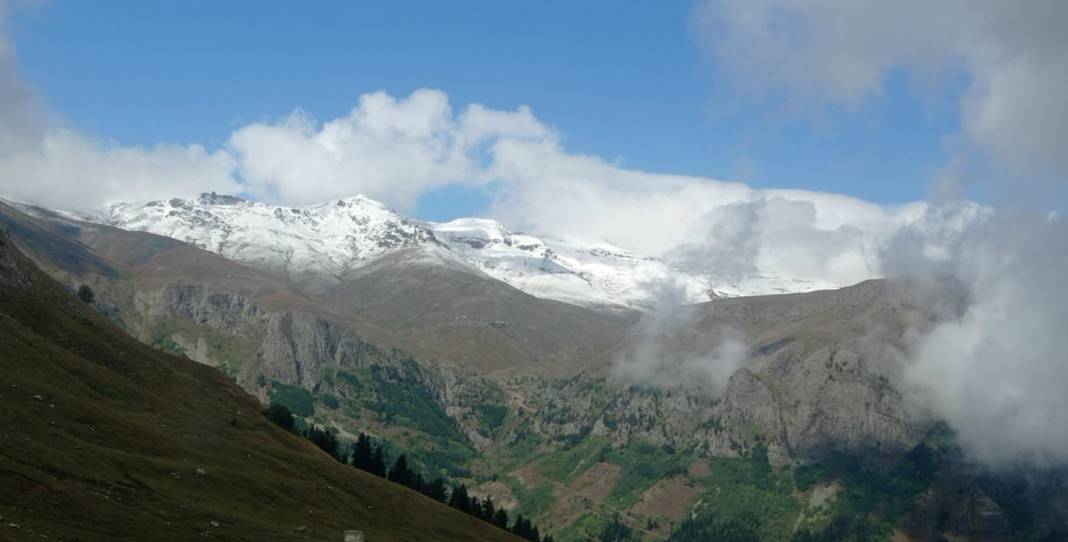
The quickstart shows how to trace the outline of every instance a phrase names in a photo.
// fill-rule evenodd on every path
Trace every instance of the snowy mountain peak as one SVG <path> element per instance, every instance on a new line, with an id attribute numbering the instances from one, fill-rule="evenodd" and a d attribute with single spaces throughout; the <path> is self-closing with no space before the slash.
<path id="1" fill-rule="evenodd" d="M 281 270 L 303 283 L 325 277 L 339 278 L 346 272 L 395 249 L 436 242 L 433 233 L 423 225 L 408 220 L 375 201 L 359 196 L 306 207 L 283 207 L 211 193 L 192 200 L 175 199 L 137 204 L 119 204 L 109 207 L 99 221 L 125 229 L 149 232 L 178 239 L 234 260 Z"/>
<path id="2" fill-rule="evenodd" d="M 304 286 L 323 291 L 343 279 L 345 275 L 388 254 L 407 248 L 426 247 L 410 254 L 439 255 L 426 261 L 450 262 L 459 269 L 476 270 L 533 295 L 586 306 L 646 307 L 659 295 L 664 284 L 671 284 L 685 301 L 700 302 L 722 295 L 748 295 L 809 290 L 812 285 L 760 277 L 739 283 L 685 272 L 659 260 L 604 243 L 593 243 L 543 237 L 514 232 L 492 219 L 463 218 L 443 223 L 424 222 L 404 217 L 381 203 L 359 195 L 303 207 L 286 207 L 244 200 L 240 197 L 210 193 L 197 198 L 112 205 L 101 215 L 87 218 L 128 230 L 145 231 L 182 240 L 234 260 L 282 271 Z"/>

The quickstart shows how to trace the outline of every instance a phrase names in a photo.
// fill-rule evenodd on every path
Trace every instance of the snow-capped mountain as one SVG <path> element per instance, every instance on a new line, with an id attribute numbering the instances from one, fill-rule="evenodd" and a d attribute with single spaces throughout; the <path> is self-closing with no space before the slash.
<path id="1" fill-rule="evenodd" d="M 283 207 L 211 193 L 192 200 L 177 199 L 134 204 L 114 204 L 102 214 L 85 218 L 129 230 L 144 231 L 181 240 L 238 261 L 283 271 L 299 283 L 311 286 L 329 285 L 359 267 L 399 249 L 424 246 L 435 251 L 448 251 L 475 269 L 537 297 L 548 298 L 585 306 L 645 307 L 657 296 L 663 284 L 672 284 L 687 302 L 699 302 L 723 295 L 749 295 L 811 290 L 813 285 L 760 277 L 736 285 L 681 271 L 659 259 L 642 256 L 614 246 L 532 236 L 511 231 L 493 220 L 468 218 L 442 223 L 424 222 L 407 218 L 377 202 L 360 195 L 307 207 Z"/>
<path id="2" fill-rule="evenodd" d="M 636 307 L 646 304 L 655 294 L 654 289 L 668 281 L 682 290 L 686 300 L 696 302 L 709 300 L 709 289 L 707 281 L 672 269 L 661 260 L 641 256 L 607 244 L 593 244 L 538 237 L 509 231 L 498 222 L 486 219 L 464 218 L 445 223 L 430 224 L 435 236 L 477 268 L 489 275 L 533 295 L 583 305 L 595 304 L 610 305 L 620 304 Z"/>
<path id="3" fill-rule="evenodd" d="M 345 272 L 394 250 L 435 242 L 434 236 L 426 227 L 404 219 L 378 202 L 358 196 L 301 208 L 287 208 L 211 193 L 194 200 L 175 199 L 137 204 L 119 204 L 111 206 L 98 220 L 126 230 L 144 231 L 177 239 L 237 261 L 284 271 L 301 282 L 317 276 L 340 278 Z"/>

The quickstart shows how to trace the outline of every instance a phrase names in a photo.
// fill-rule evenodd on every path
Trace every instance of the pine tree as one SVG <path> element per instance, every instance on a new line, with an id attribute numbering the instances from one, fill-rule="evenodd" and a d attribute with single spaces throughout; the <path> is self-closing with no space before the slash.
<path id="1" fill-rule="evenodd" d="M 352 466 L 365 471 L 372 471 L 372 455 L 373 453 L 370 439 L 366 434 L 361 432 L 354 446 L 352 458 Z"/>
<path id="2" fill-rule="evenodd" d="M 319 427 L 312 425 L 305 432 L 304 436 L 318 446 L 322 450 L 336 459 L 341 460 L 338 452 L 339 448 L 339 444 L 337 439 L 334 434 L 324 429 L 320 429 Z"/>
<path id="3" fill-rule="evenodd" d="M 371 457 L 370 472 L 380 477 L 386 477 L 386 466 L 383 448 L 380 445 L 375 447 Z"/>
<path id="4" fill-rule="evenodd" d="M 295 431 L 295 420 L 290 410 L 285 406 L 278 404 L 271 404 L 264 413 L 267 418 L 272 422 L 286 430 L 291 432 Z"/>
<path id="5" fill-rule="evenodd" d="M 493 522 L 496 510 L 493 502 L 490 496 L 486 496 L 481 504 L 481 512 L 480 517 L 485 521 L 489 522 Z"/>
<path id="6" fill-rule="evenodd" d="M 468 509 L 470 514 L 480 519 L 484 519 L 482 512 L 482 508 L 479 499 L 475 496 L 470 496 Z"/>
<path id="7" fill-rule="evenodd" d="M 502 507 L 497 510 L 494 515 L 493 520 L 493 524 L 502 529 L 508 530 L 509 519 L 507 511 Z"/>
<path id="8" fill-rule="evenodd" d="M 426 485 L 422 475 L 410 469 L 409 470 L 410 476 L 408 486 L 409 487 L 414 490 L 421 493 L 425 493 Z"/>
<path id="9" fill-rule="evenodd" d="M 470 501 L 466 485 L 462 484 L 458 487 L 454 487 L 450 495 L 449 506 L 453 508 L 457 509 L 466 513 L 470 513 Z"/>
<path id="10" fill-rule="evenodd" d="M 515 523 L 512 528 L 512 532 L 518 536 L 524 538 L 529 539 L 531 532 L 529 520 L 525 519 L 521 513 L 516 518 Z"/>
<path id="11" fill-rule="evenodd" d="M 433 499 L 442 502 L 447 502 L 447 491 L 445 482 L 442 478 L 438 477 L 428 484 L 424 491 L 424 494 Z"/>
<path id="12" fill-rule="evenodd" d="M 390 470 L 388 474 L 388 479 L 393 482 L 409 487 L 411 487 L 412 477 L 412 473 L 408 467 L 406 455 L 401 454 L 397 459 L 394 465 Z"/>

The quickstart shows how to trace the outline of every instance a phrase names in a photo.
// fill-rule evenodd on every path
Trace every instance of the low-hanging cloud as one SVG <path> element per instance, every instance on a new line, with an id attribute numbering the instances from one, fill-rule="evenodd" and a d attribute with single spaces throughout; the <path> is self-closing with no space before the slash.
<path id="1" fill-rule="evenodd" d="M 891 244 L 886 259 L 898 266 L 892 273 L 935 278 L 949 277 L 964 287 L 968 303 L 961 316 L 946 320 L 913 340 L 911 359 L 905 370 L 905 384 L 916 403 L 952 424 L 966 448 L 977 460 L 994 465 L 1024 462 L 1046 465 L 1068 464 L 1068 397 L 1063 390 L 1068 379 L 1068 294 L 1063 285 L 1063 275 L 1068 266 L 1068 224 L 1060 216 L 1002 212 L 986 212 L 954 237 L 937 230 L 905 231 Z"/>
<path id="2" fill-rule="evenodd" d="M 685 285 L 666 281 L 651 288 L 655 294 L 650 310 L 645 311 L 631 336 L 631 344 L 618 356 L 612 368 L 614 377 L 625 383 L 646 385 L 659 388 L 686 388 L 713 396 L 720 396 L 726 391 L 730 376 L 748 360 L 749 349 L 745 336 L 740 330 L 725 325 L 714 330 L 698 329 L 694 326 L 698 315 L 696 306 L 689 304 Z"/>

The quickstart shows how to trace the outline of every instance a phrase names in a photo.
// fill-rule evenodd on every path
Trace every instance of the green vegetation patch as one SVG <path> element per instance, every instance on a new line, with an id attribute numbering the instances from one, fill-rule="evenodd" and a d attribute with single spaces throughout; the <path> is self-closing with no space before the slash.
<path id="1" fill-rule="evenodd" d="M 821 524 L 809 525 L 794 536 L 794 540 L 800 542 L 831 540 L 890 540 L 896 520 L 911 508 L 917 496 L 929 486 L 944 461 L 944 450 L 922 442 L 902 458 L 893 468 L 886 470 L 867 468 L 855 458 L 844 454 L 832 455 L 820 463 L 797 468 L 794 473 L 794 480 L 798 489 L 805 490 L 819 483 L 838 482 L 842 487 L 827 520 Z"/>
<path id="2" fill-rule="evenodd" d="M 679 451 L 667 446 L 658 446 L 642 442 L 624 448 L 608 450 L 604 455 L 604 460 L 621 466 L 621 477 L 607 501 L 614 506 L 629 507 L 638 501 L 643 493 L 657 481 L 685 474 L 692 459 L 692 453 Z"/>
<path id="3" fill-rule="evenodd" d="M 340 406 L 340 401 L 335 395 L 327 393 L 321 393 L 317 398 L 319 402 L 328 408 L 333 410 L 337 410 Z"/>
<path id="4" fill-rule="evenodd" d="M 529 418 L 518 418 L 522 420 L 518 428 L 512 431 L 511 436 L 506 443 L 508 459 L 503 470 L 507 471 L 512 470 L 530 461 L 539 453 L 543 440 L 539 434 L 532 429 Z"/>
<path id="5" fill-rule="evenodd" d="M 482 403 L 475 407 L 481 425 L 491 433 L 495 432 L 503 425 L 508 412 L 507 407 L 498 404 Z"/>
<path id="6" fill-rule="evenodd" d="M 160 321 L 153 327 L 149 343 L 155 348 L 172 354 L 185 356 L 187 351 L 172 339 L 172 337 L 175 331 L 169 323 L 165 321 Z"/>
<path id="7" fill-rule="evenodd" d="M 452 419 L 447 416 L 427 390 L 410 376 L 392 367 L 372 366 L 365 370 L 360 370 L 367 375 L 363 380 L 369 381 L 376 397 L 366 407 L 377 414 L 384 423 L 401 425 L 413 428 L 432 436 L 466 443 L 466 439 L 457 429 Z"/>
<path id="8" fill-rule="evenodd" d="M 543 475 L 561 483 L 568 484 L 594 464 L 606 459 L 606 454 L 609 450 L 608 441 L 599 437 L 592 437 L 586 439 L 575 446 L 569 449 L 554 452 L 546 455 L 536 463 Z"/>
<path id="9" fill-rule="evenodd" d="M 710 474 L 700 480 L 708 489 L 702 497 L 698 515 L 678 528 L 692 534 L 715 533 L 733 540 L 789 540 L 804 504 L 796 494 L 793 473 L 787 469 L 777 472 L 768 464 L 767 449 L 760 444 L 745 458 L 710 458 Z M 689 540 L 689 538 L 673 538 L 673 540 Z"/>
<path id="10" fill-rule="evenodd" d="M 552 484 L 546 481 L 538 483 L 526 484 L 514 478 L 508 477 L 503 480 L 520 503 L 514 512 L 530 518 L 540 518 L 549 512 L 555 500 Z"/>
<path id="11" fill-rule="evenodd" d="M 582 542 L 594 540 L 600 541 L 601 538 L 606 528 L 609 524 L 609 520 L 599 515 L 591 513 L 585 513 L 576 520 L 558 531 L 554 533 L 555 539 L 561 542 Z"/>
<path id="12" fill-rule="evenodd" d="M 353 388 L 353 390 L 358 391 L 362 389 L 362 385 L 361 381 L 357 375 L 351 372 L 343 370 L 340 370 L 336 372 L 338 378 Z"/>
<path id="13" fill-rule="evenodd" d="M 294 415 L 304 417 L 311 416 L 314 411 L 314 399 L 311 393 L 303 388 L 286 384 L 276 381 L 272 381 L 271 387 L 268 393 L 270 404 L 284 406 L 290 410 Z"/>

